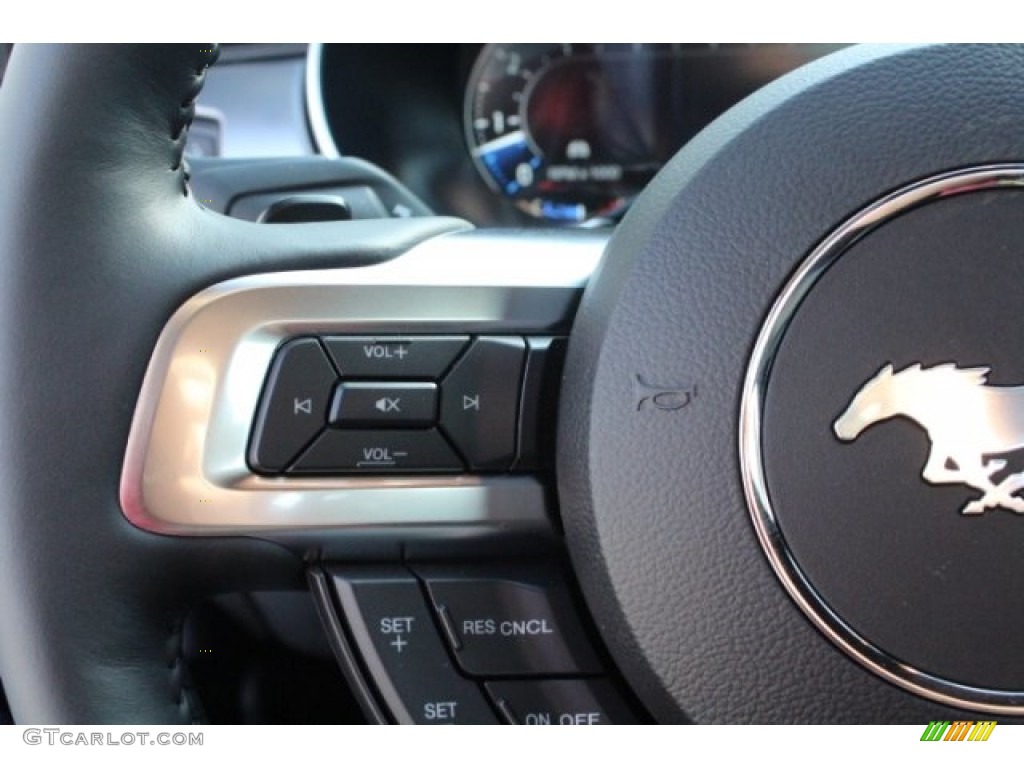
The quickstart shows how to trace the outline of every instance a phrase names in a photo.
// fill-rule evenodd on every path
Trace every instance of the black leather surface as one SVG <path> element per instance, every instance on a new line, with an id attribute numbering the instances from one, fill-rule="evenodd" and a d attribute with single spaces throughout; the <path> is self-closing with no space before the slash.
<path id="1" fill-rule="evenodd" d="M 655 180 L 618 230 L 596 280 L 589 286 L 570 342 L 560 419 L 559 473 L 561 506 L 572 555 L 592 612 L 623 672 L 659 720 L 710 722 L 912 722 L 973 717 L 911 695 L 861 669 L 814 629 L 784 593 L 757 542 L 741 491 L 737 449 L 740 387 L 755 335 L 779 288 L 803 256 L 840 221 L 881 195 L 914 180 L 958 166 L 1024 159 L 1024 48 L 977 46 L 953 48 L 851 49 L 808 66 L 752 97 L 696 138 Z M 673 413 L 636 407 L 635 376 L 669 386 L 699 385 L 694 405 Z"/>
<path id="2" fill-rule="evenodd" d="M 265 227 L 229 219 L 202 209 L 185 191 L 180 163 L 182 131 L 211 55 L 210 44 L 174 46 L 17 46 L 0 93 L 0 247 L 4 265 L 0 282 L 0 561 L 0 674 L 17 722 L 187 722 L 202 715 L 191 705 L 178 655 L 177 627 L 185 607 L 200 595 L 229 590 L 302 586 L 301 563 L 281 548 L 252 540 L 180 540 L 143 533 L 126 522 L 118 505 L 118 482 L 130 420 L 147 360 L 163 323 L 181 301 L 206 285 L 241 273 L 360 264 L 384 259 L 430 235 L 466 226 L 457 220 L 433 219 Z"/>

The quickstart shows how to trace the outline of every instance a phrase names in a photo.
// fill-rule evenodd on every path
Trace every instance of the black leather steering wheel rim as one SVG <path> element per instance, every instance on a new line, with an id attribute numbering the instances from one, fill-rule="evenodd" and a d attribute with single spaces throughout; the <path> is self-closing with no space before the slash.
<path id="1" fill-rule="evenodd" d="M 118 483 L 130 421 L 147 361 L 160 330 L 177 305 L 208 284 L 244 273 L 371 263 L 393 256 L 426 237 L 466 226 L 457 220 L 440 219 L 312 225 L 288 231 L 232 220 L 201 208 L 188 192 L 182 158 L 186 130 L 208 66 L 217 56 L 214 45 L 17 46 L 5 75 L 0 115 L 1 168 L 8 183 L 0 193 L 0 245 L 6 264 L 0 294 L 0 350 L 8 362 L 0 374 L 0 421 L 10 451 L 3 467 L 0 525 L 0 674 L 17 723 L 133 722 L 184 723 L 203 720 L 179 655 L 179 634 L 185 610 L 202 596 L 230 590 L 297 587 L 303 583 L 302 561 L 281 547 L 252 539 L 178 539 L 141 532 L 125 520 L 118 501 Z"/>

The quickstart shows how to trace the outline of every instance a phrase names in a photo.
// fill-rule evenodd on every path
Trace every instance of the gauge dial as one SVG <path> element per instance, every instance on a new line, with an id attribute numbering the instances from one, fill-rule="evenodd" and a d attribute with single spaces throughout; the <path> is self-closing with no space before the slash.
<path id="1" fill-rule="evenodd" d="M 613 215 L 626 205 L 628 190 L 619 189 L 624 171 L 622 164 L 602 155 L 593 135 L 593 92 L 584 70 L 563 65 L 583 62 L 582 48 L 568 44 L 507 45 L 495 44 L 484 47 L 473 72 L 467 94 L 467 135 L 474 159 L 487 181 L 529 214 L 554 221 L 580 222 L 595 216 Z"/>

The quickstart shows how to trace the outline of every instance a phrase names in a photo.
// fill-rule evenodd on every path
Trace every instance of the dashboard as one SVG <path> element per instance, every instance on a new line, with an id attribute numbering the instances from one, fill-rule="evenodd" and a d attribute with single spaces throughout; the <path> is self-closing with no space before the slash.
<path id="1" fill-rule="evenodd" d="M 368 160 L 394 175 L 436 213 L 461 217 L 479 226 L 596 226 L 614 223 L 667 160 L 718 115 L 768 82 L 841 46 L 800 44 L 405 44 L 227 45 L 204 90 L 189 149 L 190 154 L 221 157 L 352 156 Z"/>

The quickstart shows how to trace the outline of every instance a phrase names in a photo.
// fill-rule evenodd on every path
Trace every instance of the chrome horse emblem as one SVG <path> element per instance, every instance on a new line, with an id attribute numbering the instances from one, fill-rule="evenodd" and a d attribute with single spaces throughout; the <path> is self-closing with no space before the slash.
<path id="1" fill-rule="evenodd" d="M 953 364 L 943 364 L 928 368 L 916 363 L 896 373 L 890 364 L 885 366 L 859 390 L 833 426 L 836 437 L 846 442 L 855 440 L 870 425 L 898 416 L 903 416 L 916 423 L 926 432 L 931 443 L 931 450 L 922 472 L 923 479 L 932 484 L 963 484 L 982 492 L 981 496 L 965 505 L 960 512 L 964 515 L 977 515 L 997 506 L 1024 515 L 1024 498 L 1014 495 L 1024 487 L 1024 472 L 1012 473 L 996 481 L 995 476 L 1006 467 L 1006 460 L 991 457 L 1024 448 L 1024 387 L 996 387 L 986 384 L 990 368 L 959 368 Z"/>

